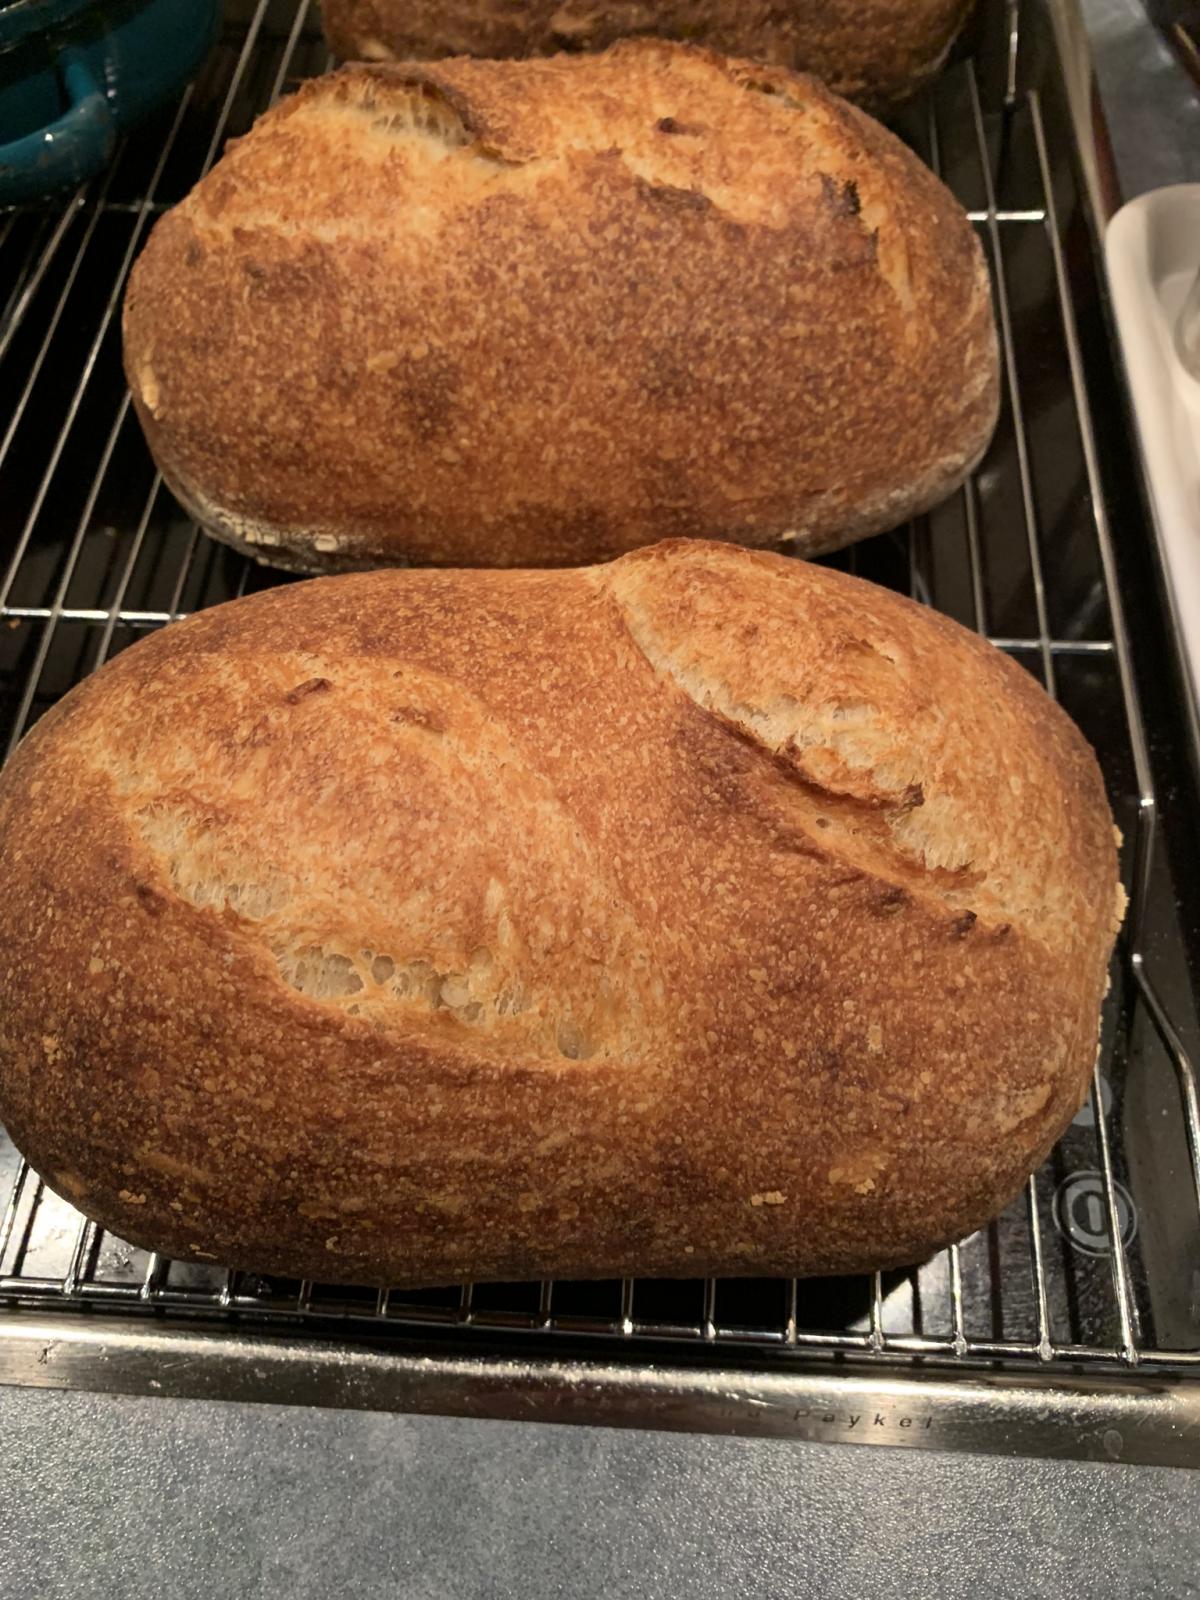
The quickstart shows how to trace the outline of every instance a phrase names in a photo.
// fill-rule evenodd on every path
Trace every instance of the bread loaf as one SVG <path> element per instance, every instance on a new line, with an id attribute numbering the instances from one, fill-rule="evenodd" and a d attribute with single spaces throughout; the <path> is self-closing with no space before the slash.
<path id="1" fill-rule="evenodd" d="M 46 715 L 0 778 L 0 1116 L 50 1185 L 125 1238 L 170 1254 L 295 1276 L 383 1285 L 570 1275 L 819 1274 L 906 1263 L 980 1225 L 1013 1196 L 1085 1098 L 1120 899 L 1111 819 L 1094 757 L 1073 725 L 1020 667 L 950 622 L 853 578 L 733 547 L 673 542 L 596 569 L 561 573 L 377 572 L 273 590 L 198 615 L 130 648 Z"/>
<path id="2" fill-rule="evenodd" d="M 268 562 L 307 572 L 411 562 L 465 566 L 588 564 L 674 534 L 817 552 L 893 526 L 952 492 L 987 446 L 998 408 L 997 355 L 987 272 L 969 222 L 951 196 L 897 140 L 812 81 L 660 42 L 634 42 L 600 56 L 520 63 L 455 61 L 429 67 L 357 68 L 312 83 L 260 121 L 179 208 L 159 222 L 132 276 L 125 311 L 126 368 L 143 427 L 169 485 L 209 531 Z"/>
<path id="3" fill-rule="evenodd" d="M 878 107 L 908 98 L 940 69 L 971 7 L 971 0 L 730 0 L 538 0 L 516 5 L 509 0 L 323 0 L 323 14 L 330 47 L 340 58 L 378 60 L 466 55 L 501 57 L 543 55 L 565 50 L 597 50 L 630 35 L 651 35 L 695 42 L 726 52 L 815 73 L 841 94 Z"/>

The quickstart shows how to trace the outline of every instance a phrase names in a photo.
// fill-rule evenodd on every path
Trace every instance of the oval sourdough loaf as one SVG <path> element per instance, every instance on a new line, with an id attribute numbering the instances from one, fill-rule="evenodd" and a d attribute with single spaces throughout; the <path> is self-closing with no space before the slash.
<path id="1" fill-rule="evenodd" d="M 908 98 L 940 69 L 972 6 L 972 0 L 768 0 L 536 0 L 515 6 L 511 0 L 323 0 L 323 14 L 330 47 L 341 58 L 379 60 L 463 55 L 517 57 L 567 50 L 597 50 L 630 35 L 652 35 L 703 44 L 719 50 L 814 73 L 843 95 L 878 106 Z"/>
<path id="2" fill-rule="evenodd" d="M 170 1254 L 319 1279 L 414 1283 L 549 1275 L 823 1274 L 907 1262 L 981 1224 L 1014 1195 L 1084 1099 L 1120 905 L 1112 822 L 1094 757 L 1073 725 L 1022 669 L 946 620 L 852 578 L 735 547 L 674 542 L 592 570 L 558 573 L 369 573 L 276 590 L 209 611 L 135 646 L 70 694 L 32 733 L 0 780 L 0 1115 L 50 1185 L 122 1236 Z"/>
<path id="3" fill-rule="evenodd" d="M 714 536 L 762 547 L 788 538 L 808 554 L 890 527 L 950 493 L 987 446 L 998 406 L 997 356 L 987 271 L 967 217 L 934 177 L 889 134 L 812 81 L 660 42 L 636 42 L 595 57 L 352 69 L 314 82 L 265 117 L 155 230 L 132 276 L 125 311 L 126 369 L 148 440 L 171 488 L 213 534 L 276 564 L 310 572 L 412 563 L 509 566 L 588 563 L 673 535 Z"/>

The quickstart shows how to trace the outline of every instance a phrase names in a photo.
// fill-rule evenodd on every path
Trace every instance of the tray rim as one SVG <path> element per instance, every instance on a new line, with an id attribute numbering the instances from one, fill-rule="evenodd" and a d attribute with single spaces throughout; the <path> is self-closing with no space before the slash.
<path id="1" fill-rule="evenodd" d="M 120 1394 L 538 1422 L 1115 1463 L 1200 1468 L 1200 1383 L 1163 1369 L 1119 1376 L 1066 1374 L 1059 1370 L 951 1372 L 929 1368 L 867 1370 L 850 1362 L 828 1371 L 801 1362 L 776 1371 L 586 1360 L 516 1358 L 485 1353 L 435 1357 L 364 1339 L 290 1338 L 239 1329 L 171 1326 L 131 1327 L 110 1319 L 0 1311 L 0 1385 Z"/>

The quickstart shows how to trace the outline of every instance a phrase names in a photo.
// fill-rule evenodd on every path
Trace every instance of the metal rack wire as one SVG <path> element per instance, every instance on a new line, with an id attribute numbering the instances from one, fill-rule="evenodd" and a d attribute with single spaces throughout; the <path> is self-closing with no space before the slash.
<path id="1" fill-rule="evenodd" d="M 57 1308 L 110 1308 L 138 1317 L 201 1317 L 264 1327 L 391 1334 L 603 1339 L 641 1356 L 665 1341 L 728 1354 L 845 1357 L 880 1363 L 1010 1364 L 1044 1372 L 1082 1365 L 1200 1367 L 1200 1104 L 1192 1058 L 1197 1026 L 1130 638 L 1077 308 L 1079 236 L 1062 214 L 1062 178 L 1037 88 L 1020 88 L 1020 7 L 993 7 L 1003 38 L 999 93 L 987 99 L 974 60 L 956 67 L 901 129 L 966 204 L 992 265 L 1005 374 L 1005 408 L 994 449 L 958 498 L 910 527 L 846 553 L 850 568 L 937 606 L 991 638 L 1057 694 L 1097 746 L 1127 843 L 1123 861 L 1132 907 L 1116 959 L 1090 1104 L 1020 1200 L 990 1228 L 909 1272 L 839 1281 L 469 1285 L 431 1293 L 357 1291 L 273 1280 L 164 1260 L 132 1249 L 77 1216 L 0 1140 L 0 1303 Z M 53 208 L 0 215 L 0 736 L 8 753 L 40 713 L 81 676 L 141 634 L 193 610 L 278 580 L 202 536 L 173 503 L 144 450 L 119 368 L 118 312 L 125 276 L 153 220 L 214 162 L 224 142 L 296 80 L 327 65 L 310 0 L 258 0 L 249 17 L 231 27 L 205 74 L 155 130 L 125 145 L 104 177 Z"/>

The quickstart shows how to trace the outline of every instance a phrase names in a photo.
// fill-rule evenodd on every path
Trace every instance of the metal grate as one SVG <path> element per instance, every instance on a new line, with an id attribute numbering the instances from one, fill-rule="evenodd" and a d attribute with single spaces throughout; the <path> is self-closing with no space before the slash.
<path id="1" fill-rule="evenodd" d="M 139 1317 L 202 1317 L 266 1328 L 429 1338 L 441 1328 L 469 1347 L 572 1337 L 616 1341 L 627 1354 L 647 1357 L 663 1340 L 730 1352 L 849 1356 L 882 1363 L 1013 1363 L 1045 1372 L 1083 1363 L 1200 1365 L 1200 1103 L 1188 1049 L 1197 1038 L 1185 930 L 1154 788 L 1158 756 L 1139 707 L 1137 671 L 1121 606 L 1127 559 L 1146 534 L 1135 518 L 1117 546 L 1108 522 L 1110 488 L 1096 423 L 1120 443 L 1120 416 L 1094 294 L 1093 255 L 1067 158 L 1052 158 L 1041 68 L 1027 85 L 1015 3 L 989 12 L 991 48 L 953 68 L 900 130 L 967 205 L 992 266 L 1005 367 L 1004 417 L 989 457 L 960 496 L 908 528 L 848 551 L 839 563 L 941 609 L 992 638 L 1060 698 L 1098 749 L 1126 843 L 1122 862 L 1132 907 L 1113 971 L 1091 1101 L 1024 1195 L 987 1229 L 913 1270 L 848 1280 L 481 1285 L 424 1293 L 359 1291 L 256 1277 L 148 1256 L 97 1229 L 46 1189 L 0 1135 L 0 1302 L 45 1309 L 108 1308 Z M 281 580 L 206 539 L 174 504 L 145 451 L 120 371 L 119 308 L 124 278 L 150 226 L 281 91 L 328 64 L 309 0 L 260 0 L 249 15 L 232 23 L 201 78 L 171 112 L 123 146 L 105 176 L 54 207 L 0 213 L 0 749 L 11 750 L 26 728 L 73 683 L 144 632 L 193 610 Z M 1166 773 L 1174 790 L 1181 752 L 1167 712 Z M 1141 611 L 1143 631 L 1167 625 Z"/>

